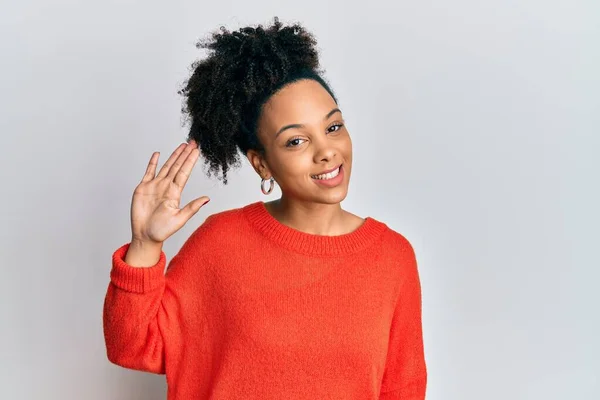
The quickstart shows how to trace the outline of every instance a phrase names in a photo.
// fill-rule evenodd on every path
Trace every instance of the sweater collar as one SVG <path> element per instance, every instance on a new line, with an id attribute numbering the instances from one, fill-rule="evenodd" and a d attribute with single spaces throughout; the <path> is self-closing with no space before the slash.
<path id="1" fill-rule="evenodd" d="M 383 223 L 371 217 L 366 217 L 362 225 L 350 233 L 335 236 L 317 235 L 299 231 L 280 222 L 268 212 L 263 201 L 259 201 L 243 206 L 242 212 L 252 226 L 267 238 L 290 250 L 310 255 L 344 255 L 354 253 L 369 246 L 379 238 L 387 226 Z"/>

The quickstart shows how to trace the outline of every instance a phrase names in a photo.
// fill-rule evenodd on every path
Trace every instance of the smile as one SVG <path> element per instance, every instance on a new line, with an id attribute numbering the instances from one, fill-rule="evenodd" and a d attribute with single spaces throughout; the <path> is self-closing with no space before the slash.
<path id="1" fill-rule="evenodd" d="M 310 176 L 314 179 L 321 180 L 326 180 L 335 178 L 340 172 L 340 166 L 335 170 L 331 172 L 326 174 L 316 175 Z"/>

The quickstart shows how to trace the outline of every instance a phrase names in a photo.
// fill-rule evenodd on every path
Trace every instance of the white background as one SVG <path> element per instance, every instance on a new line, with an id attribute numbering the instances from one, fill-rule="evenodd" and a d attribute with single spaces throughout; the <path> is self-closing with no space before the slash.
<path id="1" fill-rule="evenodd" d="M 342 207 L 360 216 L 373 216 L 409 238 L 416 251 L 422 283 L 424 337 L 429 376 L 427 400 L 600 399 L 599 267 L 600 183 L 600 4 L 595 1 L 366 1 L 214 1 L 25 1 L 4 3 L 0 15 L 0 155 L 1 268 L 0 293 L 0 399 L 158 400 L 166 397 L 165 377 L 127 370 L 107 362 L 102 331 L 102 305 L 108 283 L 112 252 L 130 239 L 129 211 L 131 196 L 153 151 L 161 151 L 160 165 L 185 137 L 177 90 L 189 74 L 189 64 L 206 53 L 195 48 L 195 42 L 223 24 L 231 29 L 270 21 L 277 14 L 284 23 L 299 21 L 317 37 L 326 76 L 339 98 L 354 145 L 354 163 L 349 193 Z M 279 196 L 278 188 L 268 197 L 262 196 L 258 177 L 245 158 L 242 168 L 232 173 L 227 187 L 205 175 L 200 161 L 185 190 L 183 203 L 206 194 L 213 200 L 164 245 L 170 259 L 192 231 L 211 213 Z"/>

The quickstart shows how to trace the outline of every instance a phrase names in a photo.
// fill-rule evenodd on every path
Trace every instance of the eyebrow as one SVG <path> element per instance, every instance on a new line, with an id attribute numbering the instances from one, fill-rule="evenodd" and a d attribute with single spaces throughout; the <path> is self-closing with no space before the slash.
<path id="1" fill-rule="evenodd" d="M 275 138 L 275 139 L 284 131 L 288 129 L 297 128 L 303 128 L 306 126 L 302 124 L 291 124 L 283 127 L 276 133 Z M 342 111 L 338 108 L 334 108 L 325 116 L 323 120 L 325 121 L 331 117 L 331 116 L 337 112 L 341 112 Z"/>

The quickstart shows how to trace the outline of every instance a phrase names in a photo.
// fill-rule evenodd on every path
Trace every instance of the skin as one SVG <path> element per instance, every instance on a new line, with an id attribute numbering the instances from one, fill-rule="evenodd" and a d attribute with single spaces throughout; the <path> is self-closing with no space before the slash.
<path id="1" fill-rule="evenodd" d="M 249 150 L 246 156 L 257 173 L 267 181 L 272 176 L 281 189 L 282 195 L 279 199 L 264 203 L 266 208 L 273 217 L 283 224 L 300 231 L 317 235 L 334 236 L 350 233 L 364 223 L 364 219 L 342 209 L 341 202 L 347 195 L 352 166 L 352 142 L 340 111 L 324 119 L 334 108 L 339 108 L 335 101 L 318 82 L 310 79 L 305 79 L 287 84 L 266 102 L 258 122 L 258 137 L 265 149 L 264 156 L 253 150 Z M 343 163 L 343 182 L 337 186 L 332 188 L 322 186 L 315 182 L 310 176 L 335 167 Z M 287 129 L 276 135 L 281 128 L 291 124 L 301 124 L 305 127 Z"/>

